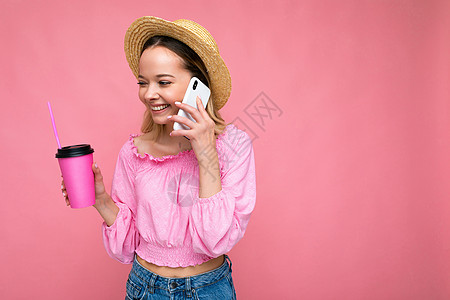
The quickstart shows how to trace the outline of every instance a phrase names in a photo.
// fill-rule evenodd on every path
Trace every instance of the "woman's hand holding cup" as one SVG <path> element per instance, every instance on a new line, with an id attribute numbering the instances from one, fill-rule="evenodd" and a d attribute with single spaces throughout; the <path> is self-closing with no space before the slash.
<path id="1" fill-rule="evenodd" d="M 106 190 L 103 181 L 103 177 L 99 168 L 97 164 L 93 162 L 92 166 L 92 170 L 94 174 L 95 194 L 95 203 L 93 206 L 98 209 L 98 206 L 106 204 L 104 203 L 108 198 L 109 200 L 109 196 L 106 192 Z M 61 190 L 67 206 L 71 205 L 70 204 L 70 201 L 68 195 L 64 182 L 63 178 L 62 180 L 61 185 Z"/>

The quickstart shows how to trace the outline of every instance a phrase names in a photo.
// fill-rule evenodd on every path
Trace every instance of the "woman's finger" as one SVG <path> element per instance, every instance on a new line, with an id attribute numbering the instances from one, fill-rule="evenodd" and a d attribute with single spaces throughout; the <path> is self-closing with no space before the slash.
<path id="1" fill-rule="evenodd" d="M 197 96 L 196 102 L 197 100 L 197 106 L 201 116 L 205 119 L 206 119 L 210 118 L 204 106 L 203 105 L 202 101 L 199 96 L 198 98 Z"/>
<path id="2" fill-rule="evenodd" d="M 71 205 L 70 204 L 68 196 L 67 191 L 63 191 L 62 193 L 65 200 L 67 206 Z"/>
<path id="3" fill-rule="evenodd" d="M 172 130 L 174 131 L 170 132 L 170 136 L 174 137 L 177 136 L 183 136 L 190 140 L 192 138 L 191 131 L 192 130 L 185 130 L 179 129 L 181 130 Z"/>
<path id="4" fill-rule="evenodd" d="M 92 169 L 94 173 L 94 181 L 100 183 L 104 182 L 103 181 L 103 177 L 101 171 L 96 162 L 94 162 L 92 166 Z"/>
<path id="5" fill-rule="evenodd" d="M 195 127 L 195 122 L 194 122 L 187 118 L 182 116 L 175 115 L 171 115 L 167 118 L 171 121 L 172 121 L 176 122 L 181 123 L 187 126 L 191 129 Z"/>
<path id="6" fill-rule="evenodd" d="M 70 201 L 69 201 L 67 192 L 64 182 L 63 178 L 62 180 L 61 183 L 61 188 L 62 194 L 65 200 L 66 204 L 66 206 L 69 206 L 70 205 Z"/>
<path id="7" fill-rule="evenodd" d="M 61 190 L 63 193 L 66 192 L 66 188 L 64 182 L 65 181 L 62 181 L 61 186 Z"/>
<path id="8" fill-rule="evenodd" d="M 92 165 L 92 169 L 94 174 L 95 192 L 96 198 L 101 196 L 106 193 L 106 190 L 103 181 L 103 176 L 99 167 L 95 161 Z"/>
<path id="9" fill-rule="evenodd" d="M 175 104 L 181 109 L 190 114 L 197 123 L 201 122 L 203 118 L 202 117 L 197 109 L 187 104 L 176 101 Z"/>

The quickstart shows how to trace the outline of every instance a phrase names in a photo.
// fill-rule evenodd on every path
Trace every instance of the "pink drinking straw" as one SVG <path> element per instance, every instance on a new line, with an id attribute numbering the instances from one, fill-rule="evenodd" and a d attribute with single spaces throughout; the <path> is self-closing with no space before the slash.
<path id="1" fill-rule="evenodd" d="M 56 126 L 55 123 L 54 118 L 50 104 L 50 102 L 48 102 L 48 106 L 50 114 L 53 127 L 55 137 L 57 141 L 58 147 L 60 150 L 61 148 L 61 146 L 57 132 Z"/>

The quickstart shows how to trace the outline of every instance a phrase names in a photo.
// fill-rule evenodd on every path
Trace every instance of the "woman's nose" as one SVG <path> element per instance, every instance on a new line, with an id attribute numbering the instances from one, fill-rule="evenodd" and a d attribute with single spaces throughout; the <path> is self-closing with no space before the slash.
<path id="1" fill-rule="evenodd" d="M 159 91 L 157 87 L 151 84 L 150 83 L 146 91 L 145 92 L 144 96 L 145 100 L 149 100 L 156 99 L 159 97 Z"/>

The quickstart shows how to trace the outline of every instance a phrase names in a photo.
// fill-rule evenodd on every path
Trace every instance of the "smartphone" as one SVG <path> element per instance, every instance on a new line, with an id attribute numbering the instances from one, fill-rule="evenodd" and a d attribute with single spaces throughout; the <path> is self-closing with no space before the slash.
<path id="1" fill-rule="evenodd" d="M 202 102 L 204 108 L 205 108 L 209 100 L 211 92 L 209 88 L 201 81 L 196 77 L 192 77 L 190 81 L 182 102 L 188 104 L 197 109 L 198 109 L 196 102 L 197 95 L 199 96 Z M 174 121 L 173 130 L 185 129 L 187 130 L 191 128 L 183 124 Z M 179 108 L 178 115 L 181 116 L 186 117 L 190 119 L 191 121 L 196 122 L 190 114 Z"/>

